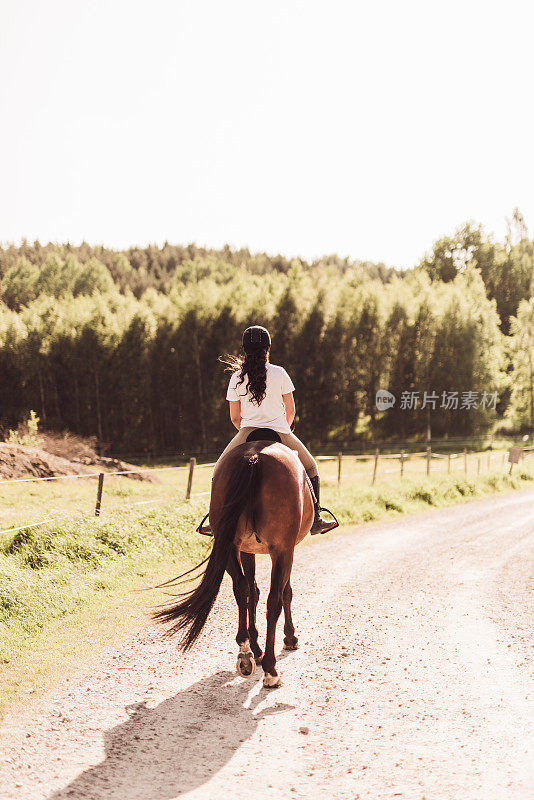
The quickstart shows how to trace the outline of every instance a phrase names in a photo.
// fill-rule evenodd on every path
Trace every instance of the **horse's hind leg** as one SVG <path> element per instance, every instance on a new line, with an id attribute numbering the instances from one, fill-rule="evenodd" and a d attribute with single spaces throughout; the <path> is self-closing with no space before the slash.
<path id="1" fill-rule="evenodd" d="M 255 554 L 241 553 L 241 560 L 244 573 L 248 581 L 249 587 L 248 610 L 248 629 L 250 644 L 256 663 L 260 665 L 262 658 L 262 651 L 258 642 L 258 631 L 256 625 L 256 611 L 260 593 L 259 589 L 255 580 Z"/>
<path id="2" fill-rule="evenodd" d="M 270 592 L 267 601 L 267 634 L 265 650 L 262 661 L 264 672 L 263 685 L 268 688 L 279 686 L 281 682 L 275 668 L 276 660 L 274 651 L 276 627 L 278 619 L 282 610 L 282 597 L 284 589 L 290 577 L 293 555 L 292 551 L 271 556 L 273 561 Z"/>
<path id="3" fill-rule="evenodd" d="M 247 578 L 245 576 L 237 553 L 233 551 L 228 561 L 227 570 L 231 577 L 233 582 L 233 589 L 238 607 L 238 632 L 236 637 L 236 641 L 239 647 L 239 651 L 237 659 L 237 671 L 244 677 L 249 677 L 254 674 L 256 667 L 256 663 L 250 645 L 247 624 L 247 609 L 249 597 L 249 586 Z"/>
<path id="4" fill-rule="evenodd" d="M 288 580 L 284 589 L 282 598 L 285 621 L 284 630 L 284 648 L 287 650 L 294 650 L 298 649 L 298 639 L 295 635 L 295 629 L 292 619 L 291 608 L 291 604 L 293 593 L 290 580 Z"/>

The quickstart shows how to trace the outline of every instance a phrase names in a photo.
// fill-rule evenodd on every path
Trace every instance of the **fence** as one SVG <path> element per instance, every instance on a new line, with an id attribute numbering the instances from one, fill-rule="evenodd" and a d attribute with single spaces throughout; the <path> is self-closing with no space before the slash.
<path id="1" fill-rule="evenodd" d="M 508 451 L 479 453 L 468 453 L 465 447 L 462 452 L 441 454 L 432 451 L 430 447 L 418 452 L 381 453 L 377 447 L 372 455 L 347 455 L 340 452 L 336 455 L 321 455 L 317 457 L 323 478 L 338 485 L 347 480 L 364 481 L 374 485 L 378 479 L 397 474 L 401 480 L 408 474 L 424 473 L 427 477 L 439 471 L 450 473 L 454 471 L 466 474 L 475 470 L 477 475 L 485 469 L 504 468 L 508 457 L 511 474 L 514 464 L 521 460 L 534 456 L 534 446 L 512 448 Z M 48 515 L 36 521 L 17 525 L 0 530 L 0 534 L 7 534 L 78 516 L 87 516 L 90 512 L 96 517 L 100 516 L 106 487 L 112 479 L 123 476 L 161 473 L 165 474 L 178 473 L 186 477 L 185 490 L 182 495 L 185 500 L 210 494 L 209 484 L 206 477 L 201 491 L 193 492 L 194 481 L 198 481 L 199 471 L 210 470 L 215 462 L 199 464 L 193 456 L 188 465 L 105 472 L 76 475 L 55 476 L 40 478 L 23 478 L 0 481 L 0 487 L 18 484 L 45 484 L 49 482 L 74 481 L 97 481 L 93 513 L 86 509 L 77 514 L 70 504 L 67 513 L 53 516 Z M 126 506 L 133 506 L 159 502 L 176 498 L 176 487 L 173 483 L 172 493 L 162 497 L 154 497 L 114 506 L 113 510 Z M 114 490 L 115 495 L 123 496 L 125 491 Z"/>
<path id="2" fill-rule="evenodd" d="M 185 466 L 152 468 L 90 473 L 78 475 L 68 475 L 41 477 L 20 478 L 4 480 L 0 480 L 0 488 L 21 484 L 44 485 L 52 483 L 79 481 L 97 481 L 96 498 L 93 502 L 93 516 L 100 517 L 105 486 L 111 479 L 122 476 L 161 473 L 183 473 L 187 475 L 187 487 L 183 496 L 187 501 L 193 497 L 209 494 L 209 491 L 193 492 L 193 476 L 195 469 L 204 469 L 213 467 L 215 463 L 197 464 L 196 459 L 191 458 L 189 464 Z M 40 520 L 17 525 L 0 530 L 0 534 L 12 533 L 68 518 L 74 518 L 78 516 L 87 516 L 89 512 L 85 507 L 83 510 L 70 508 L 67 514 L 47 515 Z M 150 497 L 149 499 L 126 503 L 119 507 L 140 505 L 170 500 L 170 495 L 162 497 Z M 174 498 L 177 492 L 172 492 Z"/>
<path id="3" fill-rule="evenodd" d="M 468 473 L 468 465 L 476 458 L 476 473 L 480 474 L 486 464 L 487 470 L 499 465 L 504 467 L 508 458 L 511 474 L 514 463 L 534 455 L 534 446 L 511 448 L 507 451 L 469 454 L 466 447 L 460 452 L 443 454 L 432 452 L 431 446 L 422 451 L 407 453 L 404 449 L 397 453 L 381 453 L 379 448 L 375 448 L 374 455 L 347 455 L 341 452 L 334 456 L 327 455 L 316 457 L 319 462 L 337 461 L 337 483 L 340 484 L 344 477 L 353 477 L 353 474 L 343 475 L 343 465 L 360 462 L 371 462 L 370 482 L 373 486 L 379 476 L 398 472 L 401 479 L 404 477 L 405 469 L 408 462 L 415 457 L 422 457 L 424 463 L 420 466 L 419 471 L 425 472 L 428 477 L 433 471 L 431 465 L 433 459 L 439 461 L 445 465 L 445 472 L 450 473 L 458 459 L 463 472 Z M 391 462 L 399 460 L 399 466 L 391 468 L 380 467 Z M 518 457 L 516 461 L 511 460 L 513 450 Z"/>
<path id="4" fill-rule="evenodd" d="M 482 451 L 488 448 L 503 449 L 516 445 L 522 446 L 526 436 L 518 433 L 505 433 L 493 434 L 482 433 L 465 436 L 432 437 L 431 443 L 423 438 L 418 440 L 410 439 L 394 439 L 374 442 L 363 439 L 352 439 L 341 442 L 304 441 L 310 452 L 319 452 L 336 458 L 338 450 L 343 450 L 343 454 L 357 454 L 373 456 L 376 447 L 380 448 L 381 453 L 400 453 L 401 449 L 408 453 L 423 449 L 430 443 L 433 449 L 442 452 L 461 452 L 465 446 L 470 450 Z M 117 451 L 101 453 L 125 460 L 141 460 L 147 464 L 176 459 L 187 460 L 192 456 L 201 459 L 218 457 L 220 450 L 210 450 L 204 451 L 180 451 L 170 450 L 159 453 L 144 451 L 129 452 Z"/>

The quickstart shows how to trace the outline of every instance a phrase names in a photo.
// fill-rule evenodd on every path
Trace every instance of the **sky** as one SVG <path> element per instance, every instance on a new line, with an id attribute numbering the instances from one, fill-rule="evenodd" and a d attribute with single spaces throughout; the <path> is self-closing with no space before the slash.
<path id="1" fill-rule="evenodd" d="M 516 205 L 534 230 L 534 121 L 532 98 L 534 5 L 528 0 L 446 0 L 361 2 L 357 0 L 270 0 L 269 4 L 249 0 L 0 0 L 0 241 L 87 242 L 121 248 L 162 242 L 238 247 L 311 259 L 330 253 L 405 267 L 416 264 L 436 239 L 472 218 L 500 240 Z"/>

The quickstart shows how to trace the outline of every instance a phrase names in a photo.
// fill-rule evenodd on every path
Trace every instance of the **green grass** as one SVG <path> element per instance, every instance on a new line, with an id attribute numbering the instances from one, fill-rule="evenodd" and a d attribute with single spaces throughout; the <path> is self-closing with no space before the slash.
<path id="1" fill-rule="evenodd" d="M 147 607 L 161 601 L 163 593 L 130 591 L 160 582 L 203 559 L 209 548 L 209 540 L 193 533 L 204 506 L 200 499 L 158 508 L 131 509 L 98 519 L 91 518 L 19 531 L 0 545 L 0 710 L 13 698 L 46 685 L 57 670 L 57 664 L 75 663 L 84 653 L 88 654 L 98 645 L 113 640 L 120 632 L 142 623 Z"/>
<path id="2" fill-rule="evenodd" d="M 343 484 L 339 487 L 332 481 L 323 483 L 322 503 L 333 509 L 341 524 L 357 524 L 379 519 L 385 516 L 416 512 L 431 507 L 440 507 L 455 504 L 470 499 L 527 487 L 534 481 L 534 459 L 520 466 L 510 477 L 507 471 L 495 471 L 482 475 L 469 477 L 463 474 L 438 474 L 430 477 L 406 478 L 403 482 L 389 483 L 385 481 L 378 481 L 374 487 L 363 487 L 352 484 Z"/>
<path id="3" fill-rule="evenodd" d="M 163 581 L 203 559 L 209 550 L 210 540 L 195 534 L 193 530 L 208 506 L 208 496 L 200 496 L 188 502 L 176 499 L 151 506 L 115 508 L 104 499 L 104 514 L 101 518 L 86 517 L 19 531 L 0 540 L 0 711 L 17 697 L 38 691 L 71 666 L 143 624 L 147 609 L 164 599 L 161 592 L 136 592 L 132 590 Z M 475 477 L 457 473 L 406 477 L 404 481 L 379 479 L 374 487 L 347 480 L 338 487 L 334 477 L 323 479 L 322 503 L 333 509 L 343 525 L 356 524 L 461 502 L 467 499 L 533 486 L 534 463 L 532 459 L 517 467 L 512 477 L 502 468 Z M 115 487 L 123 497 L 149 496 L 148 485 L 154 497 L 161 491 L 161 485 L 123 484 Z M 306 540 L 308 546 L 315 546 L 315 538 Z"/>
<path id="4" fill-rule="evenodd" d="M 97 491 L 97 472 L 91 478 L 81 478 L 71 477 L 59 480 L 47 481 L 2 483 L 0 487 L 0 531 L 41 520 L 45 516 L 72 516 L 74 512 L 79 515 L 90 515 L 94 513 Z M 187 477 L 186 471 L 182 469 L 155 473 L 156 482 L 136 481 L 123 476 L 105 475 L 102 507 L 104 511 L 117 510 L 131 504 L 131 501 L 144 501 L 162 497 L 172 502 L 184 499 Z M 204 470 L 197 470 L 197 485 L 205 482 Z"/>

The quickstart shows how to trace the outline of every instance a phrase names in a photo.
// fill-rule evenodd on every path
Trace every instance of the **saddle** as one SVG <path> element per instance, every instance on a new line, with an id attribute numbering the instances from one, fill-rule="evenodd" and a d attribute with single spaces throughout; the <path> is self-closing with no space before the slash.
<path id="1" fill-rule="evenodd" d="M 275 431 L 269 428 L 258 428 L 249 433 L 246 439 L 247 442 L 260 441 L 265 441 L 276 442 L 281 443 L 281 438 L 279 434 Z"/>

